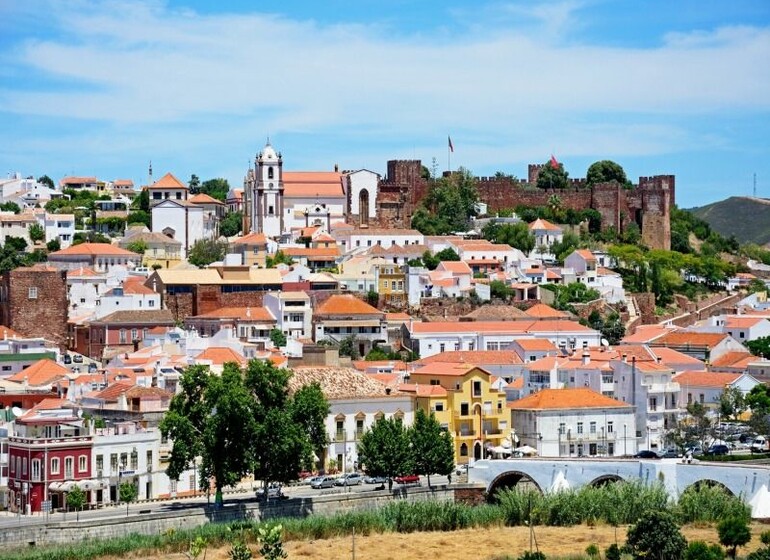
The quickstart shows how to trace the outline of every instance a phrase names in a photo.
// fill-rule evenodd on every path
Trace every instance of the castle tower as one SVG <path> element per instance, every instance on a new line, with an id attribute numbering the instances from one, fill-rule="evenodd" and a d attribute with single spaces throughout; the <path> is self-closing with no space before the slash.
<path id="1" fill-rule="evenodd" d="M 268 237 L 278 238 L 283 232 L 284 196 L 284 188 L 282 170 L 282 155 L 276 152 L 268 140 L 264 150 L 257 155 L 253 177 L 248 176 L 244 186 L 246 190 L 250 191 L 247 196 L 249 207 L 248 213 L 250 217 L 250 231 L 263 233 Z"/>

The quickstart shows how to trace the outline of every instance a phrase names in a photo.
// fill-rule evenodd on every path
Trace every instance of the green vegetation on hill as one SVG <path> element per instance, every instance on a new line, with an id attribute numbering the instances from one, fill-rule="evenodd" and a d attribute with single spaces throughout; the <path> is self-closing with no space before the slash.
<path id="1" fill-rule="evenodd" d="M 746 197 L 731 197 L 725 200 L 701 207 L 689 209 L 688 212 L 708 223 L 712 230 L 726 237 L 733 236 L 741 243 L 755 243 L 761 245 L 770 242 L 770 200 Z"/>

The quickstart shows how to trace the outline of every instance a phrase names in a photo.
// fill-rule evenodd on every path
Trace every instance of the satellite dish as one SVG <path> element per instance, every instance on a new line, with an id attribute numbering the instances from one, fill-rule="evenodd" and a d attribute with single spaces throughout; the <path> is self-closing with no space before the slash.
<path id="1" fill-rule="evenodd" d="M 609 345 L 609 343 L 607 339 L 606 338 L 602 338 L 601 341 L 601 345 L 604 347 L 608 347 Z"/>
<path id="2" fill-rule="evenodd" d="M 23 415 L 23 411 L 18 407 L 14 406 L 15 407 L 12 407 L 11 411 L 15 418 L 18 418 L 22 416 Z"/>
<path id="3" fill-rule="evenodd" d="M 78 418 L 82 418 L 83 414 L 83 410 L 82 409 L 78 409 L 77 414 Z"/>

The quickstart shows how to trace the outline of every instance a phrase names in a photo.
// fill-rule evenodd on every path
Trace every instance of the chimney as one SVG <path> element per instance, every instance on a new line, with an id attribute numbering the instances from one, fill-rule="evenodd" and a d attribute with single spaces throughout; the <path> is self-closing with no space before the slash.
<path id="1" fill-rule="evenodd" d="M 590 362 L 590 353 L 586 350 L 584 350 L 582 354 L 582 364 L 587 366 Z"/>
<path id="2" fill-rule="evenodd" d="M 623 363 L 627 363 L 627 355 L 628 354 L 624 353 L 622 355 L 622 361 Z"/>

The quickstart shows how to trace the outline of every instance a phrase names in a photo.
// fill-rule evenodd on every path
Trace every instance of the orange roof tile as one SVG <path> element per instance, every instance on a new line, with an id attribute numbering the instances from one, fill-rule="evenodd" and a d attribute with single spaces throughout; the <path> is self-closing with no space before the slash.
<path id="1" fill-rule="evenodd" d="M 524 377 L 519 377 L 514 379 L 509 383 L 508 383 L 507 387 L 514 389 L 523 389 L 524 387 Z"/>
<path id="2" fill-rule="evenodd" d="M 425 375 L 448 376 L 454 377 L 459 376 L 463 376 L 475 369 L 488 376 L 488 372 L 474 364 L 462 362 L 453 363 L 441 362 L 432 362 L 424 365 L 413 371 L 411 375 Z"/>
<path id="3" fill-rule="evenodd" d="M 322 257 L 335 258 L 341 255 L 340 250 L 336 245 L 331 247 L 310 248 L 300 247 L 287 247 L 280 250 L 286 255 L 293 257 L 313 257 L 317 258 Z"/>
<path id="4" fill-rule="evenodd" d="M 725 328 L 736 328 L 745 329 L 753 327 L 763 321 L 767 319 L 760 317 L 732 316 L 728 316 L 725 320 Z"/>
<path id="5" fill-rule="evenodd" d="M 194 358 L 200 361 L 205 360 L 210 361 L 215 365 L 222 365 L 227 362 L 234 362 L 240 364 L 246 363 L 246 358 L 228 347 L 209 347 Z"/>
<path id="6" fill-rule="evenodd" d="M 674 349 L 665 347 L 656 347 L 648 349 L 657 357 L 660 358 L 661 363 L 668 365 L 675 364 L 679 365 L 684 364 L 703 364 L 703 362 L 692 356 L 680 352 Z M 625 348 L 625 346 L 621 346 L 621 350 Z"/>
<path id="7" fill-rule="evenodd" d="M 5 326 L 0 325 L 0 339 L 15 338 L 23 337 L 19 333 Z"/>
<path id="8" fill-rule="evenodd" d="M 120 395 L 125 393 L 136 385 L 132 383 L 116 382 L 99 391 L 93 393 L 90 395 L 94 398 L 106 401 L 116 401 Z"/>
<path id="9" fill-rule="evenodd" d="M 199 193 L 187 199 L 191 202 L 195 204 L 208 204 L 225 205 L 222 201 L 216 199 L 204 193 Z"/>
<path id="10" fill-rule="evenodd" d="M 245 321 L 275 322 L 276 320 L 267 308 L 263 307 L 222 307 L 206 313 L 191 317 L 191 319 L 237 319 Z"/>
<path id="11" fill-rule="evenodd" d="M 157 181 L 147 188 L 150 189 L 183 189 L 188 190 L 188 186 L 183 183 L 171 173 L 167 173 Z"/>
<path id="12" fill-rule="evenodd" d="M 138 254 L 121 248 L 115 245 L 108 243 L 81 243 L 83 244 L 74 245 L 49 254 L 49 257 L 64 256 L 112 256 L 141 257 Z"/>
<path id="13" fill-rule="evenodd" d="M 267 239 L 264 233 L 259 232 L 253 232 L 251 233 L 236 239 L 232 241 L 233 245 L 243 244 L 244 245 L 266 245 Z"/>
<path id="14" fill-rule="evenodd" d="M 439 269 L 451 272 L 454 274 L 472 274 L 472 271 L 470 267 L 467 262 L 461 261 L 441 261 L 436 269 L 439 270 Z"/>
<path id="15" fill-rule="evenodd" d="M 678 331 L 671 332 L 654 341 L 654 345 L 677 346 L 700 346 L 712 348 L 726 339 L 730 335 L 719 333 L 705 333 L 690 331 Z"/>
<path id="16" fill-rule="evenodd" d="M 558 351 L 558 349 L 549 339 L 532 339 L 522 338 L 515 341 L 524 351 Z"/>
<path id="17" fill-rule="evenodd" d="M 489 365 L 517 365 L 523 363 L 520 357 L 515 352 L 508 350 L 479 350 L 469 351 L 450 351 L 437 354 L 419 360 L 419 364 L 425 365 L 435 363 L 475 364 L 480 366 Z"/>
<path id="18" fill-rule="evenodd" d="M 586 249 L 579 249 L 574 252 L 581 256 L 584 260 L 589 261 L 596 261 L 596 258 L 590 250 Z"/>
<path id="19" fill-rule="evenodd" d="M 48 385 L 67 376 L 70 372 L 67 368 L 50 359 L 43 359 L 35 362 L 28 367 L 17 373 L 7 378 L 10 381 L 21 383 L 27 382 L 28 386 L 39 386 Z"/>
<path id="20" fill-rule="evenodd" d="M 626 336 L 622 339 L 621 343 L 649 343 L 677 329 L 658 325 L 641 325 L 636 327 L 634 333 Z"/>
<path id="21" fill-rule="evenodd" d="M 411 320 L 411 316 L 407 313 L 399 312 L 401 313 L 386 313 L 385 315 L 387 321 L 398 322 L 407 322 Z"/>
<path id="22" fill-rule="evenodd" d="M 97 276 L 100 274 L 90 268 L 86 267 L 80 267 L 80 268 L 72 270 L 67 271 L 67 277 L 90 277 Z"/>
<path id="23" fill-rule="evenodd" d="M 407 393 L 413 393 L 417 397 L 421 397 L 425 398 L 430 397 L 446 397 L 448 394 L 447 390 L 443 387 L 439 385 L 409 384 L 400 384 L 397 390 Z"/>
<path id="24" fill-rule="evenodd" d="M 328 315 L 376 315 L 385 316 L 382 312 L 351 294 L 333 295 L 316 309 L 315 314 L 319 316 Z"/>
<path id="25" fill-rule="evenodd" d="M 543 410 L 566 409 L 597 408 L 632 408 L 632 405 L 608 397 L 584 387 L 553 389 L 544 389 L 508 404 L 509 408 L 516 410 Z"/>
<path id="26" fill-rule="evenodd" d="M 539 303 L 534 305 L 525 311 L 526 314 L 531 317 L 542 318 L 547 318 L 570 317 L 567 313 L 557 310 L 552 307 L 541 303 Z"/>
<path id="27" fill-rule="evenodd" d="M 754 356 L 749 352 L 733 351 L 724 353 L 712 361 L 712 366 L 717 367 L 736 367 L 736 364 L 746 361 L 753 361 L 759 359 L 758 357 Z"/>
<path id="28" fill-rule="evenodd" d="M 679 383 L 680 387 L 700 387 L 723 388 L 733 383 L 743 375 L 739 373 L 725 373 L 702 371 L 684 371 L 673 376 L 672 381 Z"/>
<path id="29" fill-rule="evenodd" d="M 342 175 L 337 172 L 283 172 L 284 197 L 289 198 L 313 198 L 344 197 L 342 185 Z"/>
<path id="30" fill-rule="evenodd" d="M 530 230 L 543 230 L 558 231 L 562 231 L 562 228 L 559 227 L 544 219 L 539 218 L 534 221 L 528 225 Z"/>

